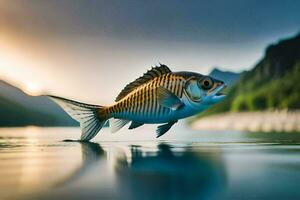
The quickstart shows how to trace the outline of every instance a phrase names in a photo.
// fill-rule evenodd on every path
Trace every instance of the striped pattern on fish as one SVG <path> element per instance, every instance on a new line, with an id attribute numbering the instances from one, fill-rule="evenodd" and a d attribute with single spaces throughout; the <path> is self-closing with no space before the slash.
<path id="1" fill-rule="evenodd" d="M 134 129 L 146 123 L 150 124 L 161 123 L 165 123 L 157 127 L 157 137 L 162 136 L 180 119 L 194 115 L 206 109 L 210 106 L 221 101 L 226 96 L 217 94 L 226 86 L 223 82 L 211 77 L 192 72 L 173 72 L 165 65 L 160 65 L 149 70 L 142 76 L 127 85 L 116 98 L 116 103 L 110 106 L 101 106 L 86 104 L 55 96 L 48 96 L 57 103 L 73 118 L 79 122 L 82 132 L 80 141 L 88 141 L 94 137 L 100 130 L 108 119 L 110 121 L 110 125 L 112 132 L 116 132 L 128 123 L 131 122 L 129 129 Z"/>
<path id="2" fill-rule="evenodd" d="M 173 113 L 171 109 L 163 106 L 159 104 L 157 96 L 157 90 L 159 87 L 163 87 L 167 89 L 173 93 L 180 98 L 182 98 L 183 94 L 185 79 L 181 76 L 179 76 L 173 73 L 168 73 L 155 78 L 147 83 L 140 86 L 134 90 L 114 105 L 107 108 L 107 113 L 109 117 L 133 120 L 148 123 L 146 122 L 151 122 L 160 123 L 167 122 L 171 118 Z"/>

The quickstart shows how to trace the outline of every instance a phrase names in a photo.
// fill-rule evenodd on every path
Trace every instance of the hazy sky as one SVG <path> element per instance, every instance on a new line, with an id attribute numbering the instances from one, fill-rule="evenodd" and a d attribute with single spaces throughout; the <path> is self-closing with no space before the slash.
<path id="1" fill-rule="evenodd" d="M 190 70 L 206 74 L 215 66 L 229 70 L 238 71 L 251 68 L 262 57 L 265 47 L 281 38 L 292 36 L 300 31 L 300 1 L 252 0 L 237 0 L 225 1 L 221 0 L 183 1 L 172 0 L 162 1 L 134 1 L 122 0 L 118 1 L 70 0 L 26 0 L 20 1 L 0 0 L 0 78 L 8 81 L 30 92 L 44 91 L 49 93 L 92 103 L 106 104 L 110 103 L 122 88 L 128 83 L 142 74 L 153 65 L 159 62 L 166 64 L 173 70 Z"/>

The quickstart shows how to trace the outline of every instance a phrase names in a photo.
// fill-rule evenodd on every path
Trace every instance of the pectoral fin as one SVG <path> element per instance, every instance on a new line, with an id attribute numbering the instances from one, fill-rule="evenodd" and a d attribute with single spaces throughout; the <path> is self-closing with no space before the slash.
<path id="1" fill-rule="evenodd" d="M 167 89 L 163 87 L 159 87 L 157 90 L 158 101 L 160 105 L 164 106 L 165 107 L 169 108 L 173 110 L 176 110 L 181 107 L 184 106 L 184 103 L 174 94 Z"/>
<path id="2" fill-rule="evenodd" d="M 157 135 L 156 138 L 160 137 L 161 136 L 167 132 L 177 121 L 171 121 L 173 122 L 169 122 L 169 123 L 158 126 L 156 131 Z"/>
<path id="3" fill-rule="evenodd" d="M 128 129 L 134 129 L 143 125 L 144 124 L 139 122 L 133 121 L 132 120 L 131 124 Z"/>

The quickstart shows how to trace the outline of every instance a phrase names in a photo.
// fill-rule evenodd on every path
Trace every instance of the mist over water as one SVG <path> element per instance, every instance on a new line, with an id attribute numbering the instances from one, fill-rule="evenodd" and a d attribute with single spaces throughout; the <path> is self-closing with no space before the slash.
<path id="1" fill-rule="evenodd" d="M 115 135 L 110 134 L 108 129 L 104 129 L 95 139 L 94 143 L 61 142 L 65 139 L 74 139 L 79 137 L 80 130 L 76 128 L 42 128 L 32 127 L 22 128 L 0 129 L 0 189 L 0 199 L 126 199 L 283 199 L 287 198 L 294 199 L 300 197 L 300 192 L 298 188 L 300 181 L 299 168 L 300 170 L 299 147 L 300 137 L 294 134 L 273 134 L 271 138 L 268 134 L 262 134 L 235 132 L 230 133 L 189 131 L 182 125 L 178 125 L 175 129 L 164 136 L 160 140 L 155 139 L 155 134 L 150 126 L 131 132 L 123 130 Z M 120 137 L 119 141 L 111 141 L 116 139 Z M 148 138 L 141 138 L 148 134 Z M 223 139 L 225 133 L 227 140 Z"/>

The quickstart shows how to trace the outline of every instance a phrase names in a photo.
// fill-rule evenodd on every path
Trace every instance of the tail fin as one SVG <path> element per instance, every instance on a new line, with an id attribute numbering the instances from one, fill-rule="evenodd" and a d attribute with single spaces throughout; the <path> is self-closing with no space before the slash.
<path id="1" fill-rule="evenodd" d="M 74 119 L 80 123 L 81 131 L 82 129 L 81 141 L 88 141 L 95 137 L 107 120 L 107 116 L 104 111 L 105 107 L 101 106 L 86 104 L 63 98 L 55 96 L 47 96 L 49 97 L 55 102 L 59 105 Z"/>

